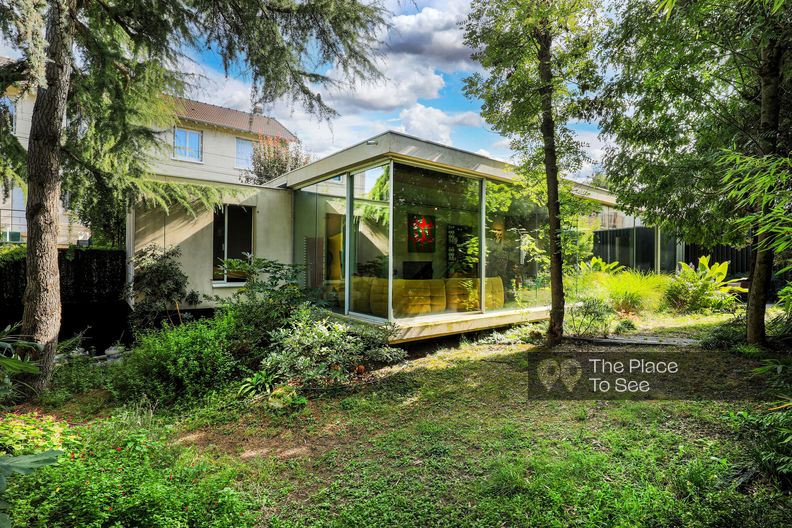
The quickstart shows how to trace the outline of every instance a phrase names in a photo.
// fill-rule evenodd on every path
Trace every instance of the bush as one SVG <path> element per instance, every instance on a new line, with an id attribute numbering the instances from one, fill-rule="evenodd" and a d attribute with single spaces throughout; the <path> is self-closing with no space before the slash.
<path id="1" fill-rule="evenodd" d="M 680 263 L 680 269 L 673 278 L 665 293 L 665 300 L 669 308 L 682 313 L 699 313 L 707 310 L 726 311 L 734 309 L 738 302 L 736 293 L 747 291 L 743 288 L 731 285 L 731 281 L 726 281 L 729 261 L 709 265 L 709 256 L 702 256 L 696 269 L 686 263 Z"/>
<path id="2" fill-rule="evenodd" d="M 744 317 L 735 317 L 735 318 L 720 325 L 714 327 L 706 332 L 701 341 L 702 348 L 713 350 L 728 350 L 738 345 L 746 343 L 746 322 Z"/>
<path id="3" fill-rule="evenodd" d="M 242 368 L 232 352 L 233 331 L 237 325 L 231 313 L 222 313 L 211 319 L 192 321 L 176 327 L 164 326 L 160 331 L 151 331 L 140 335 L 136 346 L 125 354 L 121 360 L 108 366 L 108 387 L 116 398 L 123 400 L 131 399 L 138 400 L 145 397 L 156 402 L 171 403 L 180 398 L 200 398 L 210 390 L 220 388 L 242 372 Z"/>
<path id="4" fill-rule="evenodd" d="M 0 421 L 0 456 L 9 455 L 15 456 L 36 453 L 52 449 L 61 449 L 64 441 L 68 442 L 75 437 L 70 432 L 68 423 L 47 415 L 41 415 L 35 412 L 21 414 L 5 413 Z"/>
<path id="5" fill-rule="evenodd" d="M 616 334 L 623 334 L 637 329 L 636 324 L 630 319 L 621 319 L 617 324 L 615 331 Z"/>
<path id="6" fill-rule="evenodd" d="M 182 250 L 176 247 L 164 250 L 155 245 L 150 245 L 136 253 L 134 258 L 135 274 L 129 293 L 135 298 L 135 305 L 130 320 L 134 329 L 138 331 L 154 327 L 163 313 L 171 324 L 182 321 L 180 303 L 195 304 L 200 301 L 197 292 L 187 292 L 188 277 L 182 269 L 179 259 Z M 171 307 L 175 307 L 178 318 L 175 322 L 170 312 Z"/>
<path id="7" fill-rule="evenodd" d="M 293 381 L 302 384 L 328 384 L 347 380 L 362 367 L 378 363 L 390 363 L 402 360 L 405 356 L 404 351 L 387 345 L 389 331 L 380 327 L 349 323 L 334 319 L 328 312 L 306 304 L 300 307 L 289 320 L 287 325 L 272 332 L 270 336 L 271 340 L 270 353 L 262 362 L 262 369 L 277 374 L 278 379 Z"/>
<path id="8" fill-rule="evenodd" d="M 78 429 L 79 439 L 63 444 L 66 451 L 58 464 L 41 469 L 33 475 L 12 479 L 7 492 L 15 525 L 32 527 L 133 526 L 225 527 L 250 526 L 254 523 L 254 508 L 248 497 L 233 488 L 236 471 L 219 470 L 181 448 L 170 445 L 158 430 L 133 425 L 118 418 Z"/>
<path id="9" fill-rule="evenodd" d="M 233 317 L 234 325 L 231 335 L 231 349 L 238 361 L 248 368 L 256 369 L 267 354 L 272 332 L 284 326 L 289 319 L 307 300 L 307 296 L 298 283 L 300 269 L 295 266 L 257 257 L 250 257 L 246 260 L 232 259 L 225 261 L 223 265 L 226 272 L 246 277 L 246 285 L 239 289 L 229 298 L 216 298 L 219 307 L 217 312 L 229 314 Z"/>
<path id="10" fill-rule="evenodd" d="M 792 406 L 781 409 L 756 413 L 741 412 L 735 416 L 741 431 L 746 437 L 751 448 L 749 454 L 753 465 L 765 474 L 777 479 L 779 483 L 787 489 L 792 488 Z"/>
<path id="11" fill-rule="evenodd" d="M 570 333 L 577 335 L 605 335 L 609 332 L 610 325 L 615 314 L 612 309 L 604 300 L 592 297 L 579 299 L 570 309 L 566 320 Z"/>
<path id="12" fill-rule="evenodd" d="M 616 273 L 597 271 L 583 273 L 578 279 L 579 297 L 584 298 L 595 297 L 607 302 L 613 310 L 624 313 L 656 312 L 662 308 L 664 293 L 668 286 L 670 279 L 667 275 L 628 270 Z"/>
<path id="13" fill-rule="evenodd" d="M 50 388 L 41 395 L 41 400 L 50 405 L 61 405 L 73 396 L 97 389 L 106 387 L 107 367 L 99 364 L 87 354 L 69 354 L 61 363 L 56 364 Z"/>

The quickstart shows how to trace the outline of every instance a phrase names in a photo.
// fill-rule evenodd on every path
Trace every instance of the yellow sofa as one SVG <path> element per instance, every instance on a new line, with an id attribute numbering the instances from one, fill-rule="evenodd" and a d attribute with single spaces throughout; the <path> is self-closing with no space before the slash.
<path id="1" fill-rule="evenodd" d="M 393 308 L 395 317 L 410 317 L 447 312 L 455 312 L 474 311 L 479 309 L 479 279 L 451 278 L 422 280 L 393 279 Z M 367 313 L 386 318 L 388 313 L 388 281 L 384 278 L 353 277 L 353 283 L 351 312 Z M 504 307 L 505 293 L 502 279 L 498 277 L 488 277 L 485 282 L 485 300 L 487 309 L 497 309 Z"/>

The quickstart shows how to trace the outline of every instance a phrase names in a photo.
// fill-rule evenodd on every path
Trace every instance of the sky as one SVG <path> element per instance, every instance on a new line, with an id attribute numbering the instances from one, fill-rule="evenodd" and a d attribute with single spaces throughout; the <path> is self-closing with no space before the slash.
<path id="1" fill-rule="evenodd" d="M 492 131 L 480 114 L 481 101 L 465 97 L 463 90 L 464 79 L 479 67 L 470 57 L 471 51 L 464 44 L 459 24 L 467 15 L 470 0 L 386 0 L 386 5 L 392 13 L 391 28 L 383 33 L 378 67 L 385 77 L 376 83 L 359 83 L 353 87 L 323 93 L 323 98 L 340 114 L 329 122 L 321 121 L 298 106 L 284 101 L 265 109 L 265 113 L 278 119 L 301 140 L 306 150 L 316 157 L 322 157 L 357 143 L 386 130 L 394 130 L 506 161 L 513 159 L 507 140 Z M 224 73 L 218 56 L 210 51 L 191 53 L 193 60 L 183 65 L 185 72 L 198 74 L 195 90 L 189 96 L 200 101 L 245 111 L 251 110 L 249 81 L 239 72 Z M 584 179 L 591 175 L 602 155 L 605 144 L 599 137 L 596 123 L 575 123 L 570 127 L 587 146 L 586 150 L 593 162 L 585 164 L 579 173 L 568 175 L 576 179 Z M 0 55 L 18 56 L 18 52 L 11 49 L 0 40 Z"/>
<path id="2" fill-rule="evenodd" d="M 278 119 L 302 141 L 306 150 L 319 158 L 357 143 L 386 130 L 394 130 L 510 162 L 512 155 L 507 140 L 492 131 L 480 115 L 481 101 L 467 98 L 463 90 L 465 78 L 477 70 L 478 64 L 470 58 L 471 50 L 465 46 L 459 23 L 465 19 L 469 9 L 469 0 L 391 0 L 386 4 L 392 13 L 391 28 L 382 35 L 383 44 L 378 64 L 385 77 L 376 83 L 359 83 L 353 89 L 325 92 L 323 96 L 340 115 L 329 122 L 322 122 L 299 107 L 285 102 L 265 109 L 265 113 Z M 191 96 L 205 102 L 247 111 L 251 109 L 249 84 L 240 76 L 224 74 L 218 57 L 209 52 L 194 57 L 193 71 L 203 76 L 199 89 Z M 605 144 L 598 137 L 598 129 L 596 123 L 576 123 L 571 126 L 580 140 L 587 144 L 587 151 L 594 163 L 586 163 L 580 172 L 569 176 L 579 179 L 588 178 L 601 157 Z"/>

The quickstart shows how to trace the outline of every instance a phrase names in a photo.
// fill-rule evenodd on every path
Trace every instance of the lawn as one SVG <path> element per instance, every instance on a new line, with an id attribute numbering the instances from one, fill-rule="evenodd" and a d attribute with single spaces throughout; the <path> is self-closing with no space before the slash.
<path id="1" fill-rule="evenodd" d="M 539 349 L 533 345 L 480 345 L 464 342 L 430 351 L 422 357 L 378 372 L 371 384 L 353 393 L 316 396 L 300 415 L 280 418 L 253 410 L 234 412 L 212 407 L 178 420 L 173 441 L 194 451 L 194 456 L 236 470 L 238 487 L 252 494 L 261 511 L 261 523 L 273 526 L 761 526 L 789 526 L 792 521 L 792 499 L 776 493 L 769 484 L 739 469 L 750 446 L 741 442 L 730 414 L 761 404 L 750 401 L 539 401 L 527 395 L 525 361 Z M 685 329 L 683 319 L 671 318 L 658 325 L 663 334 L 690 335 L 700 331 L 699 325 Z"/>

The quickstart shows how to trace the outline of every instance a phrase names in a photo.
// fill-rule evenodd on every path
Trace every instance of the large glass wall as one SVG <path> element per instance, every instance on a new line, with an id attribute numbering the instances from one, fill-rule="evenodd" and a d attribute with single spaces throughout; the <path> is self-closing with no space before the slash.
<path id="1" fill-rule="evenodd" d="M 294 241 L 295 263 L 303 267 L 303 286 L 313 291 L 324 306 L 331 310 L 344 313 L 345 309 L 345 245 L 347 176 L 340 176 L 297 190 L 295 194 L 294 209 Z"/>
<path id="2" fill-rule="evenodd" d="M 510 184 L 486 181 L 486 266 L 486 310 L 514 309 L 545 305 L 549 303 L 549 271 L 546 248 L 547 209 L 534 204 L 520 195 L 518 188 Z"/>
<path id="3" fill-rule="evenodd" d="M 354 219 L 351 232 L 350 255 L 351 275 L 350 298 L 350 311 L 384 318 L 388 318 L 388 271 L 390 214 L 389 210 L 390 190 L 390 165 L 385 165 L 363 171 L 352 175 L 352 188 Z"/>
<path id="4" fill-rule="evenodd" d="M 594 255 L 601 258 L 608 263 L 617 262 L 628 267 L 634 267 L 635 218 L 613 207 L 603 206 L 600 216 L 600 229 L 594 233 Z"/>
<path id="5" fill-rule="evenodd" d="M 393 317 L 409 317 L 446 312 L 466 312 L 481 310 L 479 269 L 481 210 L 481 189 L 482 181 L 394 163 L 393 222 Z"/>
<path id="6" fill-rule="evenodd" d="M 363 314 L 384 319 L 539 307 L 550 304 L 547 209 L 526 199 L 520 186 L 464 177 L 388 161 L 382 165 L 331 178 L 295 192 L 294 246 L 296 264 L 304 266 L 303 285 L 312 290 L 327 308 L 343 313 Z M 641 220 L 610 206 L 580 209 L 580 216 L 562 224 L 565 284 L 572 297 L 581 287 L 580 264 L 594 256 L 640 270 L 674 271 L 677 258 L 676 242 L 641 224 Z"/>

